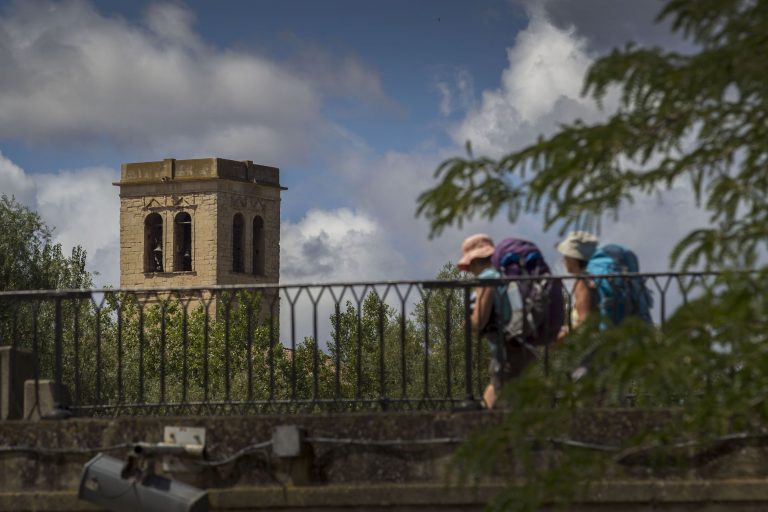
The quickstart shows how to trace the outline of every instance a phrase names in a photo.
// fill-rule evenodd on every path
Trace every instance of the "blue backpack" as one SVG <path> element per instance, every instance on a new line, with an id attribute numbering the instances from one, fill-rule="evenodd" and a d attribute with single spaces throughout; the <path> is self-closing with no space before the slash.
<path id="1" fill-rule="evenodd" d="M 602 317 L 609 320 L 601 322 L 601 329 L 607 329 L 611 324 L 618 325 L 629 315 L 634 315 L 648 323 L 652 322 L 650 313 L 653 303 L 653 298 L 642 277 L 621 276 L 615 277 L 598 277 L 602 275 L 621 274 L 635 274 L 639 272 L 639 266 L 638 259 L 634 252 L 617 244 L 608 244 L 598 249 L 587 263 L 586 272 L 593 276 L 599 300 L 599 310 Z"/>

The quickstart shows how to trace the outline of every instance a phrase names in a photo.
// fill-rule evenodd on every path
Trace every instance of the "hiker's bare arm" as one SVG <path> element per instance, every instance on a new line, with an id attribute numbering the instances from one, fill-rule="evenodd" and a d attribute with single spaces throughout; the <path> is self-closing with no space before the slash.
<path id="1" fill-rule="evenodd" d="M 592 296 L 589 281 L 580 278 L 575 284 L 573 290 L 573 302 L 577 315 L 571 326 L 565 325 L 561 328 L 557 338 L 558 343 L 563 342 L 570 332 L 574 330 L 586 320 L 592 310 Z"/>
<path id="2" fill-rule="evenodd" d="M 480 331 L 486 326 L 489 320 L 492 308 L 493 286 L 487 287 L 478 287 L 476 290 L 476 297 L 477 297 L 474 309 L 471 316 L 471 323 L 474 331 Z"/>
<path id="3" fill-rule="evenodd" d="M 574 288 L 574 306 L 576 309 L 578 315 L 578 319 L 572 327 L 574 329 L 586 321 L 592 310 L 592 295 L 590 292 L 589 282 L 584 279 L 580 279 L 576 284 Z"/>

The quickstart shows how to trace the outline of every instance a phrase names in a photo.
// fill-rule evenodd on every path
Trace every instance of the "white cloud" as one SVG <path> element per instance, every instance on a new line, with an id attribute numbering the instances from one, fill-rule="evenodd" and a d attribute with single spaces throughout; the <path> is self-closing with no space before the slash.
<path id="1" fill-rule="evenodd" d="M 281 233 L 281 282 L 329 282 L 351 280 L 371 280 L 392 278 L 405 263 L 404 258 L 392 248 L 380 226 L 372 217 L 364 213 L 343 208 L 336 210 L 311 210 L 297 223 L 283 222 Z"/>
<path id="2" fill-rule="evenodd" d="M 152 4 L 145 10 L 145 21 L 146 25 L 158 38 L 171 44 L 178 42 L 189 48 L 200 50 L 204 48 L 200 40 L 192 29 L 195 20 L 195 16 L 193 12 L 179 5 L 171 4 Z"/>
<path id="3" fill-rule="evenodd" d="M 607 218 L 601 231 L 601 239 L 606 242 L 616 242 L 631 248 L 636 252 L 640 260 L 642 270 L 650 272 L 656 271 L 662 272 L 670 269 L 669 256 L 674 245 L 693 230 L 708 225 L 709 214 L 704 210 L 696 206 L 694 198 L 688 183 L 678 182 L 673 188 L 658 195 L 646 195 L 638 197 L 634 204 L 628 205 L 621 209 L 618 220 Z"/>
<path id="4" fill-rule="evenodd" d="M 86 168 L 75 170 L 66 170 L 53 174 L 32 175 L 37 185 L 36 209 L 50 225 L 55 226 L 54 241 L 61 244 L 67 250 L 77 245 L 83 246 L 89 254 L 87 258 L 90 269 L 99 272 L 96 281 L 102 284 L 119 285 L 119 199 L 118 190 L 111 183 L 119 180 L 119 171 L 107 168 Z"/>
<path id="5" fill-rule="evenodd" d="M 183 7 L 162 4 L 149 7 L 142 25 L 132 24 L 121 18 L 104 16 L 89 3 L 77 0 L 61 2 L 17 2 L 0 20 L 0 137 L 39 142 L 88 143 L 95 141 L 140 148 L 147 153 L 141 158 L 160 158 L 182 153 L 185 157 L 212 155 L 241 159 L 251 156 L 264 162 L 284 164 L 305 158 L 326 123 L 320 112 L 322 99 L 310 76 L 301 76 L 289 67 L 252 52 L 219 49 L 206 44 L 194 30 L 192 13 Z M 351 86 L 381 91 L 377 74 L 352 57 L 338 64 L 345 79 L 352 79 Z M 323 70 L 328 76 L 338 69 Z"/>
<path id="6" fill-rule="evenodd" d="M 30 177 L 18 166 L 9 159 L 0 153 L 0 193 L 15 197 L 17 201 L 23 204 L 29 204 L 34 202 L 35 194 L 36 193 L 34 180 Z"/>
<path id="7" fill-rule="evenodd" d="M 423 218 L 415 218 L 416 199 L 421 192 L 434 185 L 433 173 L 439 162 L 458 152 L 457 148 L 426 149 L 409 153 L 391 152 L 380 154 L 358 148 L 339 156 L 334 167 L 344 179 L 349 193 L 360 204 L 365 205 L 365 212 L 377 223 L 379 236 L 388 251 L 393 251 L 406 263 L 391 269 L 380 277 L 384 279 L 433 279 L 445 263 L 458 261 L 462 239 L 474 233 L 484 232 L 489 234 L 496 240 L 514 236 L 529 239 L 538 243 L 549 259 L 556 258 L 553 247 L 557 236 L 553 233 L 542 234 L 541 219 L 530 216 L 526 216 L 513 225 L 503 215 L 491 222 L 481 218 L 468 222 L 461 228 L 446 229 L 441 236 L 430 240 L 428 222 Z M 370 249 L 378 252 L 378 246 Z"/>
<path id="8" fill-rule="evenodd" d="M 573 29 L 559 29 L 553 26 L 541 10 L 532 10 L 529 26 L 518 34 L 514 46 L 507 50 L 509 65 L 502 74 L 500 88 L 483 92 L 479 106 L 471 111 L 451 132 L 453 138 L 459 145 L 470 139 L 477 153 L 498 156 L 522 145 L 533 142 L 539 134 L 552 132 L 560 123 L 580 117 L 587 119 L 596 117 L 597 113 L 591 103 L 580 97 L 584 74 L 593 60 L 586 53 L 585 41 L 575 35 Z"/>

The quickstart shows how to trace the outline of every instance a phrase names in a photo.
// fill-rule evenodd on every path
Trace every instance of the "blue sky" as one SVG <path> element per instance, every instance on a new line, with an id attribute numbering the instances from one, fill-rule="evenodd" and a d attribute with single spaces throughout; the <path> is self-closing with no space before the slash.
<path id="1" fill-rule="evenodd" d="M 541 233 L 540 219 L 526 218 L 513 227 L 502 218 L 490 223 L 478 221 L 429 241 L 424 219 L 414 219 L 415 197 L 432 183 L 432 173 L 441 160 L 460 153 L 469 138 L 478 152 L 496 156 L 523 145 L 577 117 L 590 120 L 606 115 L 580 95 L 582 76 L 595 57 L 630 37 L 642 44 L 680 45 L 652 20 L 659 4 L 629 0 L 393 0 L 385 1 L 337 0 L 120 2 L 77 0 L 33 0 L 0 4 L 0 193 L 10 194 L 39 211 L 56 230 L 56 239 L 66 247 L 81 243 L 88 251 L 92 269 L 100 272 L 99 284 L 118 284 L 117 189 L 111 186 L 122 162 L 205 156 L 247 159 L 280 167 L 283 184 L 289 187 L 282 202 L 281 279 L 294 280 L 429 278 L 448 260 L 456 260 L 460 240 L 472 231 L 486 231 L 498 238 L 515 234 L 536 240 L 550 252 L 556 235 Z M 605 234 L 653 255 L 669 248 L 650 244 L 654 214 L 672 239 L 701 223 L 703 217 L 690 207 L 687 189 L 674 190 L 663 213 L 652 200 L 643 202 L 618 225 L 608 223 Z"/>

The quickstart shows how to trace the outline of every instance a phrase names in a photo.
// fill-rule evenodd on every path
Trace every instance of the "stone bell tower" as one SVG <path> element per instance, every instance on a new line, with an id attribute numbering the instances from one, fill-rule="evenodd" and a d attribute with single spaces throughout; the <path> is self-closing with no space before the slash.
<path id="1" fill-rule="evenodd" d="M 277 283 L 279 278 L 280 196 L 279 169 L 252 163 L 215 158 L 208 158 L 123 164 L 121 168 L 120 193 L 120 288 L 159 288 L 205 286 L 224 284 L 250 284 Z"/>

